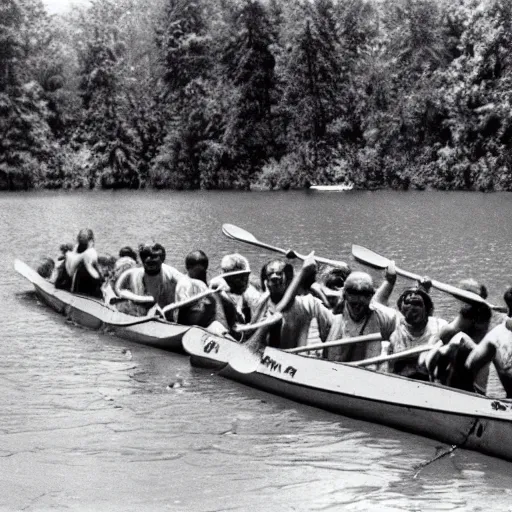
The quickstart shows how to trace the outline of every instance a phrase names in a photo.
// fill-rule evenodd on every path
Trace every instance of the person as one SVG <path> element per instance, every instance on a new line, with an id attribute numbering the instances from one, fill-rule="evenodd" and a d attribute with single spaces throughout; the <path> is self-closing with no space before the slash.
<path id="1" fill-rule="evenodd" d="M 434 306 L 432 299 L 422 285 L 405 289 L 397 300 L 398 316 L 396 327 L 389 339 L 391 353 L 399 352 L 423 345 L 434 345 L 440 341 L 439 336 L 444 326 L 448 324 L 446 320 L 433 316 Z M 420 380 L 429 381 L 429 375 L 426 367 L 422 359 L 415 356 L 411 358 L 399 360 L 390 366 L 390 371 L 396 374 Z"/>
<path id="2" fill-rule="evenodd" d="M 512 398 L 512 321 L 511 317 L 512 309 L 512 286 L 505 291 L 503 298 L 507 306 L 508 313 L 508 317 L 500 324 L 491 329 L 484 337 L 480 343 L 474 348 L 466 359 L 465 366 L 472 374 L 476 375 L 484 368 L 489 365 L 489 376 L 486 391 L 486 396 L 501 398 Z"/>
<path id="3" fill-rule="evenodd" d="M 43 257 L 40 262 L 37 268 L 37 273 L 42 277 L 46 279 L 51 280 L 52 275 L 54 274 L 56 265 L 54 260 L 50 257 Z"/>
<path id="4" fill-rule="evenodd" d="M 141 316 L 149 314 L 151 310 L 156 311 L 175 302 L 177 282 L 185 275 L 173 267 L 164 263 L 166 258 L 165 248 L 159 243 L 147 243 L 139 245 L 139 255 L 142 266 L 128 269 L 119 277 L 115 284 L 115 291 L 117 296 L 129 300 L 125 302 L 121 302 L 115 306 L 118 310 L 136 316 Z M 174 312 L 165 315 L 167 319 L 172 321 L 175 317 Z"/>
<path id="5" fill-rule="evenodd" d="M 191 298 L 208 290 L 207 279 L 207 272 L 209 264 L 209 260 L 205 252 L 201 250 L 196 250 L 188 253 L 185 259 L 186 275 L 179 279 L 176 288 L 176 302 L 180 302 Z M 177 322 L 183 325 L 196 325 L 201 327 L 208 328 L 216 320 L 217 308 L 216 298 L 213 296 L 205 297 L 194 303 L 188 306 L 180 308 L 177 314 Z"/>
<path id="6" fill-rule="evenodd" d="M 314 318 L 317 322 L 320 340 L 325 341 L 327 337 L 333 321 L 333 313 L 323 305 L 322 301 L 310 294 L 301 294 L 294 297 L 290 305 L 282 313 L 282 321 L 271 327 L 268 331 L 266 344 L 270 346 L 285 349 L 298 347 L 307 345 L 310 325 Z M 268 261 L 261 269 L 261 285 L 263 292 L 254 316 L 254 322 L 258 322 L 276 313 L 276 307 L 284 296 L 294 276 L 294 270 L 292 265 L 279 258 Z M 315 267 L 308 267 L 303 277 L 303 284 L 309 282 L 311 275 L 314 275 Z"/>
<path id="7" fill-rule="evenodd" d="M 493 314 L 489 306 L 485 303 L 464 303 L 455 318 L 440 330 L 440 340 L 425 357 L 425 363 L 431 379 L 451 387 L 468 391 L 475 391 L 485 395 L 489 371 L 489 366 L 480 368 L 476 374 L 465 364 L 469 355 L 482 340 L 490 330 Z M 483 298 L 487 297 L 487 289 L 475 280 L 471 279 L 459 283 L 459 288 L 479 294 Z"/>
<path id="8" fill-rule="evenodd" d="M 195 250 L 189 253 L 188 253 L 185 259 L 185 264 L 186 272 L 189 278 L 196 279 L 206 284 L 207 282 L 207 273 L 209 265 L 209 259 L 205 252 L 201 250 Z"/>
<path id="9" fill-rule="evenodd" d="M 388 340 L 395 329 L 397 322 L 397 312 L 390 308 L 372 299 L 376 293 L 371 275 L 360 271 L 353 271 L 347 278 L 341 295 L 340 314 L 334 315 L 334 321 L 327 338 L 327 342 L 343 338 L 375 333 L 380 333 L 383 340 Z M 382 351 L 381 342 L 376 341 L 365 343 L 360 343 L 347 346 L 326 348 L 325 357 L 330 360 L 343 362 L 360 360 L 381 355 Z"/>
<path id="10" fill-rule="evenodd" d="M 77 238 L 77 243 L 71 251 L 65 246 L 61 246 L 61 251 L 63 254 L 62 264 L 58 267 L 58 273 L 55 279 L 55 283 L 56 288 L 68 290 L 74 293 L 89 295 L 100 298 L 102 297 L 101 286 L 103 281 L 103 277 L 98 266 L 98 256 L 94 246 L 94 235 L 91 229 L 86 228 L 79 231 Z"/>
<path id="11" fill-rule="evenodd" d="M 236 324 L 246 324 L 251 322 L 261 297 L 261 293 L 249 279 L 251 271 L 248 259 L 238 253 L 232 253 L 224 256 L 221 261 L 221 269 L 224 274 L 232 274 L 224 277 L 217 277 L 210 282 L 210 287 L 215 289 L 219 287 L 223 288 L 220 297 L 219 307 L 223 312 L 223 317 L 222 321 L 231 336 L 237 338 L 241 338 L 233 329 Z"/>
<path id="12" fill-rule="evenodd" d="M 323 286 L 324 293 L 327 297 L 330 306 L 335 313 L 340 304 L 340 293 L 344 286 L 345 282 L 351 271 L 350 269 L 340 268 L 328 268 L 320 277 L 320 281 Z"/>
<path id="13" fill-rule="evenodd" d="M 402 292 L 396 303 L 398 314 L 395 329 L 389 339 L 390 345 L 388 351 L 392 353 L 396 353 L 423 345 L 434 345 L 439 342 L 442 329 L 449 324 L 446 320 L 433 316 L 434 306 L 432 299 L 429 293 L 432 285 L 431 279 L 425 276 L 415 286 L 407 288 Z M 426 381 L 430 379 L 422 355 L 400 360 L 388 365 L 389 371 L 407 377 Z M 397 278 L 395 262 L 391 260 L 385 271 L 384 281 L 374 295 L 374 300 L 386 306 L 396 283 Z"/>

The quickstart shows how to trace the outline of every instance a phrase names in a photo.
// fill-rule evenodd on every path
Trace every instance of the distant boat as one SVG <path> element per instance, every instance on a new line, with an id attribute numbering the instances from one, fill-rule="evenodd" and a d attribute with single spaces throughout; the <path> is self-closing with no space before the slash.
<path id="1" fill-rule="evenodd" d="M 334 191 L 332 192 L 345 191 L 352 190 L 354 186 L 353 182 L 348 184 L 330 185 L 314 185 L 310 187 L 310 189 L 320 191 Z"/>

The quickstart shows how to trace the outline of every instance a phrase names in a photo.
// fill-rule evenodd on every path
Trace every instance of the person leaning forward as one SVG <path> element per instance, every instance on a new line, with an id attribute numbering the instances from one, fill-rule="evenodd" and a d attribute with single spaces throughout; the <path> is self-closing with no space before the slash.
<path id="1" fill-rule="evenodd" d="M 149 313 L 149 310 L 155 306 L 162 308 L 175 302 L 176 288 L 178 280 L 184 276 L 180 271 L 164 263 L 166 256 L 165 248 L 160 243 L 148 243 L 139 245 L 139 256 L 143 267 L 137 267 L 126 270 L 118 279 L 115 284 L 115 292 L 119 297 L 128 299 L 128 304 L 121 303 L 117 306 L 120 311 L 137 316 L 142 316 Z M 175 318 L 173 313 L 169 313 L 165 317 L 172 322 Z"/>

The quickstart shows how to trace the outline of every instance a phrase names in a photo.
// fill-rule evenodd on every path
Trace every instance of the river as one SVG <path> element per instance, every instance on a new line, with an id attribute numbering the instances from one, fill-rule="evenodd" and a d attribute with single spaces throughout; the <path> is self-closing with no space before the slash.
<path id="1" fill-rule="evenodd" d="M 230 382 L 206 370 L 191 368 L 187 357 L 137 345 L 73 325 L 38 302 L 28 283 L 13 271 L 14 257 L 34 265 L 42 255 L 56 256 L 59 244 L 74 240 L 79 229 L 88 226 L 95 231 L 98 251 L 116 254 L 120 247 L 154 239 L 166 245 L 168 262 L 182 270 L 186 253 L 201 247 L 211 258 L 210 276 L 217 275 L 222 255 L 239 250 L 249 258 L 255 274 L 272 253 L 230 240 L 220 233 L 223 222 L 238 225 L 269 244 L 351 262 L 352 268 L 361 268 L 350 257 L 351 243 L 361 244 L 397 261 L 399 267 L 454 284 L 462 277 L 477 277 L 489 287 L 491 302 L 499 304 L 505 287 L 511 284 L 512 196 L 506 193 L 378 192 L 319 193 L 315 192 L 33 192 L 0 195 L 1 263 L 5 271 L 0 293 L 3 317 L 1 332 L 0 510 L 179 511 L 407 511 L 512 510 L 511 463 L 461 449 L 418 470 L 447 446 L 435 441 L 308 407 Z M 458 306 L 450 297 L 434 291 L 437 314 L 448 318 Z M 398 290 L 408 283 L 400 278 Z"/>

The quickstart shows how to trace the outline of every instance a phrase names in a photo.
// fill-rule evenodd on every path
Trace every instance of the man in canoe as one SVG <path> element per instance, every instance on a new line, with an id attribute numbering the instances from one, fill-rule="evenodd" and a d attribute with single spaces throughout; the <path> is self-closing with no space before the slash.
<path id="1" fill-rule="evenodd" d="M 489 306 L 484 303 L 467 303 L 462 306 L 454 319 L 448 324 L 443 327 L 440 333 L 440 341 L 425 357 L 426 366 L 432 378 L 445 385 L 468 391 L 476 391 L 485 395 L 487 385 L 489 366 L 482 368 L 476 374 L 466 366 L 466 361 L 470 353 L 484 338 L 492 326 L 493 314 Z M 483 298 L 487 297 L 486 288 L 473 280 L 464 280 L 459 284 L 459 288 L 479 294 Z"/>
<path id="2" fill-rule="evenodd" d="M 180 302 L 191 298 L 207 291 L 209 288 L 207 284 L 207 272 L 209 264 L 209 260 L 206 254 L 201 250 L 196 250 L 189 253 L 185 259 L 185 265 L 187 274 L 178 280 L 176 291 L 176 302 Z M 177 320 L 181 325 L 195 325 L 207 328 L 216 320 L 217 307 L 216 298 L 213 296 L 202 298 L 195 303 L 179 309 Z"/>
<path id="3" fill-rule="evenodd" d="M 334 320 L 327 341 L 373 333 L 381 333 L 382 340 L 389 340 L 397 324 L 397 312 L 390 308 L 374 300 L 375 290 L 371 276 L 364 272 L 355 271 L 351 273 L 347 278 L 342 292 L 340 308 L 341 313 L 334 316 Z M 344 362 L 360 360 L 381 355 L 381 341 L 372 341 L 374 342 L 355 344 L 351 346 L 333 347 L 326 349 L 326 358 L 330 360 Z"/>
<path id="4" fill-rule="evenodd" d="M 249 280 L 251 272 L 250 266 L 247 258 L 237 253 L 232 253 L 224 256 L 221 261 L 221 268 L 223 273 L 228 274 L 233 273 L 233 275 L 220 278 L 214 278 L 210 283 L 210 287 L 214 289 L 221 287 L 223 290 L 220 295 L 220 303 L 219 308 L 222 308 L 224 317 L 222 321 L 230 334 L 237 337 L 237 335 L 233 328 L 236 324 L 243 324 L 250 323 L 253 317 L 261 297 L 261 293 Z"/>
<path id="5" fill-rule="evenodd" d="M 439 342 L 442 329 L 449 324 L 443 319 L 433 316 L 434 305 L 429 293 L 431 282 L 428 277 L 424 277 L 416 286 L 405 289 L 397 299 L 397 316 L 395 329 L 389 338 L 390 345 L 389 352 L 395 353 L 425 345 L 434 345 Z M 390 371 L 397 374 L 420 380 L 429 381 L 429 375 L 422 357 L 414 356 L 408 359 L 399 360 L 390 366 Z M 396 283 L 397 278 L 394 261 L 391 261 L 386 269 L 384 282 L 374 296 L 374 300 L 386 306 Z"/>
<path id="6" fill-rule="evenodd" d="M 269 328 L 266 340 L 267 345 L 283 349 L 293 348 L 307 345 L 310 325 L 312 320 L 316 318 L 320 340 L 325 341 L 331 327 L 334 316 L 331 311 L 324 306 L 321 300 L 310 294 L 302 294 L 293 297 L 290 305 L 282 311 L 282 320 Z M 261 273 L 261 284 L 263 292 L 254 317 L 254 322 L 259 322 L 275 314 L 277 306 L 283 298 L 294 277 L 294 270 L 292 265 L 281 259 L 274 259 L 263 265 Z M 306 285 L 315 271 L 315 266 L 306 265 L 305 261 L 302 286 Z"/>
<path id="7" fill-rule="evenodd" d="M 512 319 L 510 318 L 512 311 L 512 286 L 504 293 L 504 298 L 509 314 L 508 318 L 503 322 L 489 331 L 480 343 L 475 347 L 467 358 L 465 365 L 468 370 L 473 374 L 477 374 L 488 365 L 490 365 L 490 373 L 486 391 L 486 395 L 495 398 L 512 398 Z M 493 382 L 491 377 L 495 370 L 500 383 Z"/>
<path id="8" fill-rule="evenodd" d="M 128 303 L 120 303 L 117 307 L 120 311 L 137 316 L 144 316 L 153 308 L 162 308 L 175 302 L 177 283 L 184 275 L 175 268 L 164 263 L 166 256 L 165 248 L 160 243 L 147 243 L 139 245 L 139 256 L 143 267 L 137 267 L 126 270 L 119 278 L 115 284 L 115 291 L 118 297 L 127 299 Z M 168 320 L 174 320 L 174 314 L 165 315 Z"/>

